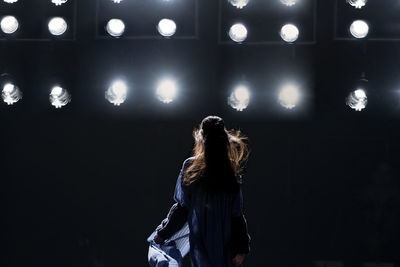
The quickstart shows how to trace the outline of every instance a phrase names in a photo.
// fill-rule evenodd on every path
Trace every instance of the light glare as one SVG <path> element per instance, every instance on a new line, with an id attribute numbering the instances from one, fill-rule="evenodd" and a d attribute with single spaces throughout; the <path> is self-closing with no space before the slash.
<path id="1" fill-rule="evenodd" d="M 48 24 L 48 28 L 50 33 L 55 36 L 59 36 L 65 33 L 67 29 L 68 26 L 66 20 L 60 17 L 55 17 L 51 19 Z"/>
<path id="2" fill-rule="evenodd" d="M 69 0 L 51 0 L 51 2 L 57 6 L 59 6 L 67 2 Z"/>
<path id="3" fill-rule="evenodd" d="M 157 87 L 156 94 L 157 98 L 162 102 L 165 103 L 169 103 L 173 101 L 175 99 L 177 91 L 176 85 L 174 81 L 169 79 L 164 79 L 166 80 L 162 80 Z"/>
<path id="4" fill-rule="evenodd" d="M 367 107 L 366 106 L 368 101 L 366 93 L 364 89 L 362 89 L 358 88 L 358 89 L 350 93 L 346 100 L 347 105 L 351 108 L 357 111 L 360 111 Z"/>
<path id="5" fill-rule="evenodd" d="M 232 108 L 237 110 L 238 111 L 242 111 L 248 107 L 250 98 L 250 93 L 247 87 L 243 85 L 240 85 L 236 87 L 228 98 L 228 103 Z"/>
<path id="6" fill-rule="evenodd" d="M 116 81 L 112 83 L 112 84 L 107 90 L 105 93 L 105 98 L 111 103 L 117 106 L 125 102 L 127 95 L 127 87 L 125 83 L 121 81 Z"/>
<path id="7" fill-rule="evenodd" d="M 173 20 L 169 19 L 163 19 L 159 21 L 157 28 L 158 31 L 162 36 L 167 37 L 173 36 L 175 33 L 177 28 L 176 24 Z"/>
<path id="8" fill-rule="evenodd" d="M 4 17 L 3 17 L 0 23 L 0 26 L 3 32 L 7 34 L 11 34 L 18 30 L 19 25 L 18 20 L 13 16 L 6 16 Z"/>
<path id="9" fill-rule="evenodd" d="M 292 6 L 296 4 L 297 2 L 297 0 L 280 0 L 281 3 L 287 6 Z"/>
<path id="10" fill-rule="evenodd" d="M 350 27 L 350 32 L 354 37 L 359 39 L 361 38 L 365 38 L 368 34 L 369 30 L 369 26 L 368 25 L 365 21 L 361 20 L 357 20 L 353 22 Z"/>
<path id="11" fill-rule="evenodd" d="M 50 103 L 57 108 L 60 108 L 68 104 L 71 100 L 70 93 L 69 95 L 68 91 L 63 88 L 59 86 L 54 86 L 51 91 L 50 94 Z"/>
<path id="12" fill-rule="evenodd" d="M 16 2 L 19 0 L 4 0 L 4 2 L 8 3 L 12 3 L 11 4 Z"/>
<path id="13" fill-rule="evenodd" d="M 241 9 L 247 5 L 249 1 L 250 0 L 229 0 L 230 4 L 235 7 L 239 9 Z"/>
<path id="14" fill-rule="evenodd" d="M 292 24 L 286 24 L 281 28 L 280 35 L 283 40 L 290 43 L 296 41 L 298 38 L 299 36 L 299 32 L 298 27 Z"/>
<path id="15" fill-rule="evenodd" d="M 244 41 L 247 37 L 247 31 L 246 27 L 242 24 L 241 23 L 237 23 L 237 24 L 232 25 L 229 31 L 229 37 L 234 41 L 239 43 Z"/>
<path id="16" fill-rule="evenodd" d="M 115 37 L 119 37 L 124 33 L 125 29 L 125 25 L 123 21 L 119 19 L 113 19 L 109 20 L 106 27 L 106 31 L 112 36 Z"/>
<path id="17" fill-rule="evenodd" d="M 3 87 L 1 96 L 2 96 L 3 101 L 9 105 L 11 105 L 17 102 L 22 98 L 22 94 L 18 87 L 11 83 L 5 83 Z"/>
<path id="18" fill-rule="evenodd" d="M 293 109 L 298 103 L 300 99 L 300 93 L 298 87 L 292 84 L 288 84 L 288 85 L 283 86 L 280 91 L 278 98 L 280 104 L 284 107 L 288 109 Z"/>
<path id="19" fill-rule="evenodd" d="M 356 8 L 361 8 L 365 6 L 367 2 L 367 0 L 346 0 L 347 3 Z"/>

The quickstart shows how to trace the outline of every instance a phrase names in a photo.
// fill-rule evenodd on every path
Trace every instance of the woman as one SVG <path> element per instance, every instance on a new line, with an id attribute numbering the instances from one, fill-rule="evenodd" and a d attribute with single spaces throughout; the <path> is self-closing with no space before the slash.
<path id="1" fill-rule="evenodd" d="M 192 157 L 184 161 L 175 189 L 174 198 L 177 203 L 172 207 L 167 217 L 157 229 L 154 238 L 154 243 L 161 244 L 181 228 L 187 221 L 189 230 L 190 255 L 192 267 L 223 267 L 240 266 L 249 250 L 250 237 L 247 233 L 247 225 L 243 213 L 243 204 L 241 186 L 240 166 L 243 166 L 248 156 L 248 151 L 245 139 L 238 131 L 227 131 L 222 118 L 215 116 L 207 116 L 201 123 L 199 129 L 194 130 L 195 145 Z"/>

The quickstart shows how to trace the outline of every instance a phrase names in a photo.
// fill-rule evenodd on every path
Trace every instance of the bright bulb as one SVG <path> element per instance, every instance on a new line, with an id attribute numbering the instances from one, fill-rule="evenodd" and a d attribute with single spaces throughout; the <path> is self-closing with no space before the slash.
<path id="1" fill-rule="evenodd" d="M 13 16 L 6 16 L 1 19 L 0 26 L 3 32 L 7 34 L 11 34 L 18 30 L 19 25 L 18 20 Z"/>
<path id="2" fill-rule="evenodd" d="M 242 111 L 247 108 L 248 104 L 249 106 L 250 95 L 249 91 L 247 87 L 242 85 L 240 85 L 235 88 L 231 94 L 228 99 L 228 103 L 230 106 L 238 111 Z"/>
<path id="3" fill-rule="evenodd" d="M 127 95 L 127 87 L 125 83 L 121 81 L 116 81 L 111 85 L 105 93 L 105 98 L 111 103 L 118 106 L 124 102 L 125 102 Z"/>
<path id="4" fill-rule="evenodd" d="M 365 21 L 361 20 L 357 20 L 353 22 L 350 27 L 350 33 L 356 38 L 365 38 L 368 34 L 369 30 L 369 26 L 368 25 Z"/>
<path id="5" fill-rule="evenodd" d="M 250 0 L 229 0 L 230 4 L 235 7 L 239 9 L 241 9 L 247 5 L 249 1 Z"/>
<path id="6" fill-rule="evenodd" d="M 111 0 L 115 3 L 117 3 L 117 4 L 122 2 L 122 0 Z"/>
<path id="7" fill-rule="evenodd" d="M 365 6 L 367 2 L 367 0 L 346 0 L 347 3 L 356 8 L 361 8 Z"/>
<path id="8" fill-rule="evenodd" d="M 156 91 L 156 95 L 159 100 L 164 103 L 168 103 L 172 102 L 175 99 L 177 91 L 176 85 L 174 81 L 168 79 L 166 80 L 161 81 L 157 87 Z"/>
<path id="9" fill-rule="evenodd" d="M 11 4 L 16 2 L 19 0 L 4 0 L 4 2 L 8 3 L 12 3 Z"/>
<path id="10" fill-rule="evenodd" d="M 279 94 L 278 99 L 280 104 L 284 107 L 288 109 L 291 109 L 295 107 L 298 103 L 300 99 L 300 93 L 298 87 L 294 85 L 289 84 L 282 87 Z"/>
<path id="11" fill-rule="evenodd" d="M 158 31 L 162 36 L 169 37 L 175 34 L 177 28 L 176 24 L 173 20 L 169 19 L 163 19 L 159 21 L 157 28 Z"/>
<path id="12" fill-rule="evenodd" d="M 69 0 L 51 0 L 51 2 L 57 6 L 61 5 L 67 2 Z"/>
<path id="13" fill-rule="evenodd" d="M 113 19 L 109 20 L 106 27 L 106 31 L 112 36 L 115 37 L 119 37 L 124 33 L 125 29 L 125 25 L 123 21 L 119 19 Z"/>
<path id="14" fill-rule="evenodd" d="M 282 4 L 286 5 L 287 6 L 292 6 L 296 4 L 297 2 L 297 0 L 280 0 Z"/>
<path id="15" fill-rule="evenodd" d="M 2 96 L 3 101 L 9 105 L 11 105 L 17 102 L 22 98 L 22 94 L 18 87 L 11 83 L 6 83 L 3 87 L 1 96 Z"/>
<path id="16" fill-rule="evenodd" d="M 299 31 L 297 27 L 295 25 L 291 24 L 286 24 L 281 28 L 280 35 L 283 40 L 290 43 L 295 41 L 298 39 L 299 35 Z"/>
<path id="17" fill-rule="evenodd" d="M 65 33 L 66 31 L 68 26 L 66 20 L 60 17 L 54 17 L 49 21 L 48 26 L 49 31 L 52 35 L 59 36 Z"/>
<path id="18" fill-rule="evenodd" d="M 69 95 L 68 91 L 63 88 L 59 86 L 54 86 L 51 91 L 50 96 L 50 103 L 57 108 L 60 108 L 68 104 L 71 100 L 70 93 Z"/>
<path id="19" fill-rule="evenodd" d="M 229 31 L 229 37 L 234 41 L 239 43 L 244 41 L 247 37 L 247 30 L 245 26 L 242 24 L 238 23 L 231 26 L 231 27 Z"/>
<path id="20" fill-rule="evenodd" d="M 366 93 L 363 89 L 358 89 L 354 91 L 350 93 L 351 94 L 347 97 L 346 102 L 349 107 L 357 111 L 360 111 L 366 107 L 368 101 Z"/>

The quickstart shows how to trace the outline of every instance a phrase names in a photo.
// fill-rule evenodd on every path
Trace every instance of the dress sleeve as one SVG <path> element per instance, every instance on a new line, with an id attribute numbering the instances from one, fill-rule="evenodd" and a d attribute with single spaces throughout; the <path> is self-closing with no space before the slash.
<path id="1" fill-rule="evenodd" d="M 237 193 L 234 195 L 232 209 L 232 216 L 236 216 L 234 217 L 241 216 L 243 213 L 243 201 L 242 188 L 240 187 Z"/>
<path id="2" fill-rule="evenodd" d="M 159 236 L 160 236 L 165 240 L 171 238 L 172 235 L 178 231 L 183 227 L 187 220 L 187 215 L 188 213 L 187 208 L 183 207 L 177 203 L 175 203 L 171 208 L 167 216 L 167 218 L 162 221 L 161 225 L 157 228 L 157 232 Z"/>
<path id="3" fill-rule="evenodd" d="M 231 253 L 232 257 L 233 257 L 238 254 L 248 254 L 250 251 L 250 241 L 251 239 L 249 234 L 248 233 L 247 221 L 244 215 L 236 217 L 232 217 L 231 226 L 231 234 L 230 245 Z"/>
<path id="4" fill-rule="evenodd" d="M 188 162 L 189 159 L 185 160 L 179 173 L 175 188 L 174 196 L 174 200 L 182 206 L 184 207 L 188 207 L 189 203 L 189 199 L 187 187 L 182 185 L 182 181 L 185 169 L 186 169 Z"/>

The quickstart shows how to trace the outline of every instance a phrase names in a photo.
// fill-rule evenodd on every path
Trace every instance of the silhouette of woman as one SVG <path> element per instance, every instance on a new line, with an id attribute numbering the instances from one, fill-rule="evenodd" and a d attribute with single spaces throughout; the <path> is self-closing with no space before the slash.
<path id="1" fill-rule="evenodd" d="M 223 267 L 240 266 L 249 250 L 250 237 L 247 232 L 247 224 L 243 212 L 243 203 L 241 187 L 242 179 L 240 174 L 249 154 L 245 136 L 241 135 L 240 131 L 226 130 L 223 119 L 216 116 L 209 116 L 203 119 L 198 129 L 194 130 L 193 134 L 195 141 L 193 156 L 185 160 L 182 167 L 176 184 L 174 196 L 175 203 L 172 207 L 167 217 L 156 230 L 149 239 L 151 243 L 160 245 L 159 249 L 164 250 L 167 255 L 157 256 L 149 252 L 149 263 L 153 266 L 181 266 L 182 255 L 171 250 L 171 246 L 177 248 L 177 243 L 171 242 L 171 237 L 184 226 L 189 229 L 190 259 L 193 267 Z M 162 260 L 171 256 L 172 261 Z M 163 247 L 167 242 L 169 246 Z M 185 247 L 182 243 L 178 246 Z"/>

